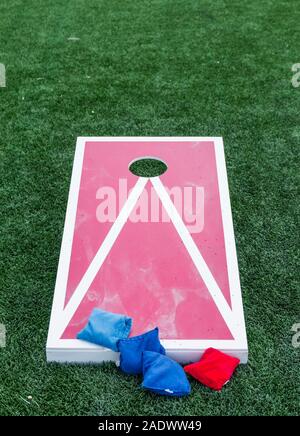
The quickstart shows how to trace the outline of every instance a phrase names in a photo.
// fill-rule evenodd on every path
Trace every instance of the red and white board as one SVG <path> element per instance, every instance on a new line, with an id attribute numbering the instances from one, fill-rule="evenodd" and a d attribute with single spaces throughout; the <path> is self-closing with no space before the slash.
<path id="1" fill-rule="evenodd" d="M 97 307 L 112 312 L 126 314 L 133 318 L 132 336 L 143 333 L 157 326 L 168 355 L 181 362 L 197 361 L 206 348 L 214 347 L 239 358 L 246 364 L 248 351 L 236 252 L 223 146 L 221 137 L 79 137 L 77 143 L 52 310 L 47 343 L 47 361 L 76 362 L 98 362 L 118 359 L 118 353 L 77 339 L 76 334 L 86 323 L 93 308 Z M 163 175 L 149 178 L 136 176 L 129 171 L 131 161 L 150 156 L 161 160 L 169 167 Z"/>

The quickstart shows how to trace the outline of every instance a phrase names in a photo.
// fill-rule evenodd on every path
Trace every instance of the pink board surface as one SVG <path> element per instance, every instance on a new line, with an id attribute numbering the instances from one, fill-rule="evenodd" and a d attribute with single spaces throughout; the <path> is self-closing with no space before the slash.
<path id="1" fill-rule="evenodd" d="M 111 312 L 127 314 L 133 318 L 132 335 L 139 334 L 158 326 L 166 346 L 170 345 L 170 354 L 175 355 L 177 349 L 193 359 L 205 345 L 217 346 L 236 354 L 241 350 L 245 360 L 247 345 L 240 291 L 222 140 L 218 138 L 78 138 L 68 208 L 47 346 L 48 360 L 96 360 L 84 348 L 88 345 L 76 339 L 76 333 L 84 327 L 93 308 L 97 307 Z M 150 156 L 155 157 L 167 163 L 168 170 L 157 178 L 140 178 L 130 172 L 129 165 L 133 160 Z M 129 211 L 128 206 L 130 191 L 133 196 L 140 182 L 144 185 Z M 126 209 L 128 216 L 116 232 L 117 221 Z M 110 245 L 96 266 L 97 258 L 110 240 Z M 164 192 L 172 203 L 171 207 L 162 200 Z M 57 357 L 61 349 L 61 357 L 51 359 L 51 349 Z M 189 354 L 189 346 L 195 352 Z M 177 360 L 185 360 L 182 354 Z M 74 359 L 74 350 L 79 352 Z M 69 359 L 66 350 L 71 352 Z"/>

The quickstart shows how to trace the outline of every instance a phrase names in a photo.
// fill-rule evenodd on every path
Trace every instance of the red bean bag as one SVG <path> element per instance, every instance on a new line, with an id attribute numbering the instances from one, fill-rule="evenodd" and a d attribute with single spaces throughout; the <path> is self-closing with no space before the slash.
<path id="1" fill-rule="evenodd" d="M 213 348 L 208 348 L 204 353 L 199 362 L 193 363 L 185 366 L 184 368 L 185 372 L 189 374 L 203 384 L 215 390 L 221 390 L 224 385 L 229 381 L 234 371 L 240 362 L 238 358 L 233 357 L 226 354 Z"/>

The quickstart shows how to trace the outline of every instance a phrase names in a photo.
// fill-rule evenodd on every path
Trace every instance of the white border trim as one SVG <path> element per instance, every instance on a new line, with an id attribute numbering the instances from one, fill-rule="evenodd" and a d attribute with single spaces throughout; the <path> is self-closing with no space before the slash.
<path id="1" fill-rule="evenodd" d="M 76 216 L 80 185 L 82 171 L 84 152 L 84 141 L 77 141 L 75 153 L 71 180 L 68 198 L 67 210 L 66 213 L 60 254 L 54 293 L 51 315 L 47 341 L 47 350 L 48 348 L 48 344 L 53 342 L 52 337 L 55 331 L 55 327 L 57 322 L 57 314 L 61 313 L 64 307 L 67 284 L 71 255 Z"/>
<path id="2" fill-rule="evenodd" d="M 162 342 L 170 356 L 181 362 L 197 360 L 206 348 L 212 346 L 239 358 L 242 363 L 247 363 L 248 350 L 239 277 L 229 193 L 222 137 L 78 137 L 77 142 L 68 201 L 65 223 L 55 289 L 46 349 L 47 349 L 47 361 L 72 362 L 100 362 L 106 360 L 118 360 L 118 354 L 99 346 L 75 339 L 58 339 L 58 332 L 57 328 L 61 329 L 61 313 L 64 306 L 67 280 L 74 232 L 85 144 L 87 142 L 119 142 L 123 141 L 144 142 L 160 141 L 165 142 L 188 142 L 192 141 L 199 142 L 214 142 L 223 225 L 232 309 L 236 322 L 233 328 L 235 332 L 233 340 L 163 340 Z M 146 185 L 148 178 L 140 178 L 145 180 Z"/>

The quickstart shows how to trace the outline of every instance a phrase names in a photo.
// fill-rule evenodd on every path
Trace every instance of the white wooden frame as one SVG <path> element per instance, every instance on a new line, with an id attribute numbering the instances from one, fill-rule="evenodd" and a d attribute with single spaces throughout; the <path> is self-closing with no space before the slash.
<path id="1" fill-rule="evenodd" d="M 248 358 L 248 349 L 239 276 L 235 242 L 225 161 L 222 137 L 78 137 L 77 142 L 64 229 L 50 322 L 46 349 L 48 361 L 65 362 L 99 362 L 111 360 L 118 360 L 118 353 L 99 346 L 75 339 L 60 339 L 58 333 L 63 327 L 63 319 L 62 314 L 65 298 L 75 224 L 84 150 L 86 142 L 141 141 L 145 142 L 149 141 L 209 141 L 214 142 L 215 149 L 222 218 L 223 223 L 226 255 L 233 317 L 234 317 L 234 339 L 230 340 L 163 340 L 162 342 L 169 356 L 182 363 L 198 360 L 206 348 L 214 347 L 239 358 L 242 363 L 246 363 Z"/>

